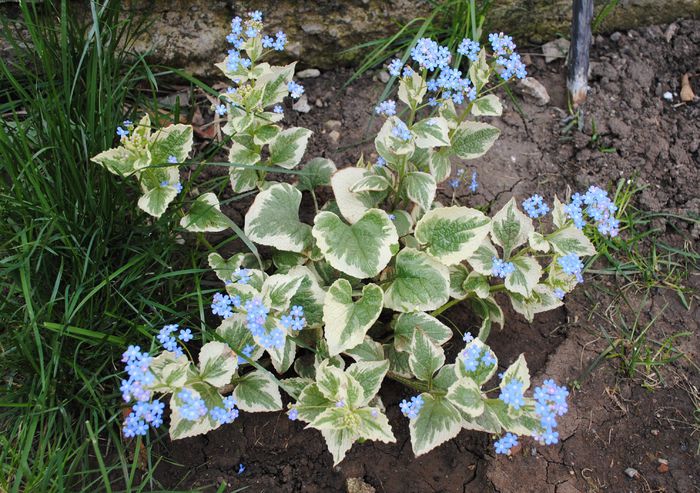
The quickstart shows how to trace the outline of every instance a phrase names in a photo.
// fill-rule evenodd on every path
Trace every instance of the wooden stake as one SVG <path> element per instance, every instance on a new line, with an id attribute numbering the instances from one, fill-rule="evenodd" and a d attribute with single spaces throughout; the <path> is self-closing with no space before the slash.
<path id="1" fill-rule="evenodd" d="M 569 65 L 567 85 L 573 104 L 574 108 L 576 108 L 585 102 L 588 88 L 588 78 L 589 56 L 592 37 L 591 24 L 593 16 L 593 0 L 573 0 L 573 6 L 571 40 L 571 46 L 569 56 Z"/>

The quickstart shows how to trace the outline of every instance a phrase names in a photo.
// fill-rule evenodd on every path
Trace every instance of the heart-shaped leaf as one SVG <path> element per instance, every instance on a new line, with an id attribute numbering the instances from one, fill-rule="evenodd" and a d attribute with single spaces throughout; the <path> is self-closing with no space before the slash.
<path id="1" fill-rule="evenodd" d="M 363 287 L 362 296 L 355 302 L 352 298 L 352 287 L 346 279 L 339 279 L 328 289 L 323 308 L 323 320 L 325 324 L 325 337 L 328 343 L 329 354 L 333 356 L 358 345 L 363 341 L 366 333 L 378 318 L 383 306 L 383 290 L 374 284 L 368 284 Z"/>
<path id="2" fill-rule="evenodd" d="M 433 310 L 439 307 L 449 299 L 449 272 L 448 268 L 425 253 L 411 248 L 405 248 L 397 254 L 393 277 L 385 288 L 385 307 L 402 312 L 424 311 Z"/>
<path id="3" fill-rule="evenodd" d="M 316 216 L 312 233 L 320 250 L 328 261 L 334 268 L 351 276 L 362 279 L 376 276 L 386 267 L 392 256 L 392 248 L 398 241 L 398 236 L 395 228 L 388 216 L 384 211 L 377 209 L 370 209 L 361 216 L 358 221 L 351 225 L 344 223 L 336 214 L 326 211 L 321 212 Z"/>
<path id="4" fill-rule="evenodd" d="M 426 245 L 426 252 L 441 262 L 447 265 L 454 265 L 470 257 L 476 251 L 488 234 L 490 229 L 490 219 L 478 210 L 465 207 L 445 207 L 435 209 L 428 212 L 417 222 L 415 236 L 422 245 Z"/>
<path id="5" fill-rule="evenodd" d="M 273 246 L 281 250 L 300 253 L 310 248 L 312 240 L 310 226 L 300 222 L 298 214 L 302 194 L 297 188 L 285 183 L 280 183 L 271 186 L 257 195 L 245 217 L 244 232 L 253 242 L 264 245 Z"/>

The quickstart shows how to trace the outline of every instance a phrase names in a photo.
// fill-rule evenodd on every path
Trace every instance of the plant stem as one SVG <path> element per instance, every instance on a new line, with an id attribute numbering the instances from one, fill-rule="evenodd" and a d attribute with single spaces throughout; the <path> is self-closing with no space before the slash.
<path id="1" fill-rule="evenodd" d="M 436 317 L 448 309 L 462 301 L 461 299 L 452 299 L 444 304 L 440 307 L 433 311 L 430 315 L 434 317 Z"/>

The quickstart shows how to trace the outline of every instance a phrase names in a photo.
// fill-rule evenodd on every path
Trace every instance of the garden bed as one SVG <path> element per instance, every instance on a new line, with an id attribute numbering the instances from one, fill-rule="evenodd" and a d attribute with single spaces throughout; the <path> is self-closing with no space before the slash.
<path id="1" fill-rule="evenodd" d="M 569 413 L 561 422 L 561 444 L 543 448 L 527 437 L 511 457 L 495 456 L 491 439 L 486 434 L 462 431 L 457 438 L 416 459 L 410 448 L 407 420 L 402 417 L 397 404 L 409 395 L 400 385 L 386 381 L 382 394 L 397 443 L 357 443 L 336 468 L 319 433 L 287 419 L 285 413 L 242 413 L 235 423 L 204 435 L 163 444 L 159 452 L 163 457 L 155 476 L 165 486 L 174 488 L 217 487 L 224 480 L 232 489 L 248 486 L 248 491 L 289 492 L 345 491 L 346 478 L 359 477 L 380 492 L 439 492 L 494 491 L 508 492 L 643 491 L 693 491 L 699 481 L 697 468 L 699 395 L 690 382 L 697 384 L 700 312 L 691 294 L 684 297 L 691 307 L 688 311 L 677 293 L 656 283 L 650 291 L 631 285 L 628 279 L 602 273 L 608 266 L 600 261 L 582 288 L 569 295 L 564 307 L 538 316 L 529 325 L 506 304 L 506 328 L 494 331 L 489 341 L 504 369 L 524 351 L 533 375 L 553 375 L 573 389 Z M 679 104 L 681 75 L 697 71 L 700 57 L 700 21 L 680 21 L 673 36 L 667 41 L 668 26 L 657 26 L 596 39 L 592 52 L 591 92 L 582 119 L 585 129 L 566 131 L 565 67 L 561 61 L 548 64 L 533 51 L 529 72 L 547 88 L 552 101 L 541 107 L 527 96 L 517 99 L 520 110 L 505 96 L 503 117 L 490 122 L 503 130 L 498 145 L 475 163 L 480 186 L 476 195 L 465 189 L 456 193 L 457 203 L 474 207 L 486 203 L 496 212 L 512 194 L 521 199 L 532 193 L 564 195 L 567 185 L 579 191 L 593 184 L 612 185 L 622 177 L 647 187 L 636 198 L 639 209 L 685 215 L 699 211 L 700 107 L 697 103 Z M 352 72 L 341 70 L 304 81 L 311 111 L 303 115 L 286 106 L 287 124 L 307 127 L 315 131 L 305 155 L 330 157 L 339 168 L 354 164 L 361 154 L 375 158 L 369 131 L 382 124 L 371 113 L 384 84 L 369 76 L 341 89 Z M 619 359 L 597 359 L 613 339 L 621 341 L 608 354 L 630 349 L 621 320 L 631 327 L 637 318 L 638 334 L 654 319 L 645 335 L 653 354 L 660 347 L 650 341 L 664 341 L 673 334 L 687 331 L 689 335 L 673 340 L 673 347 L 684 356 L 655 370 L 637 366 L 631 378 L 622 378 Z M 646 227 L 659 228 L 661 240 L 679 249 L 697 245 L 700 225 L 665 216 L 652 218 Z M 445 318 L 464 330 L 478 325 L 459 305 L 445 313 Z M 687 286 L 699 287 L 697 273 L 691 271 Z M 691 79 L 695 93 L 700 95 L 700 78 Z M 240 225 L 241 213 L 228 211 Z M 671 102 L 663 97 L 666 92 L 676 93 Z M 457 346 L 444 348 L 456 354 Z"/>

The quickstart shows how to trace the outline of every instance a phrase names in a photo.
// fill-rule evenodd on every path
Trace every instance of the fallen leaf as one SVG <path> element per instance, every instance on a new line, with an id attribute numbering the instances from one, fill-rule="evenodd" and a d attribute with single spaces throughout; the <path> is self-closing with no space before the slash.
<path id="1" fill-rule="evenodd" d="M 680 97 L 682 102 L 689 102 L 694 100 L 695 96 L 690 84 L 689 77 L 687 73 L 682 76 L 681 85 Z"/>

